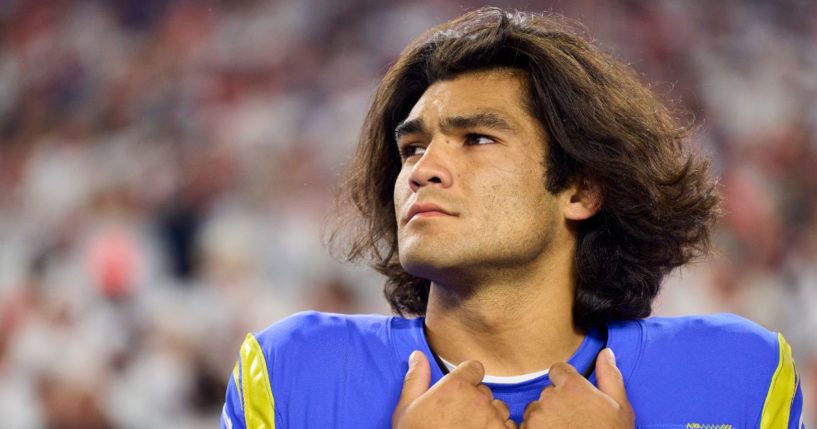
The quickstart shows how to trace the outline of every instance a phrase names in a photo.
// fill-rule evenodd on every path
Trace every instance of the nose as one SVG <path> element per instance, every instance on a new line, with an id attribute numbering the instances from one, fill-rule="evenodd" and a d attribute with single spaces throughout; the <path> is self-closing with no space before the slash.
<path id="1" fill-rule="evenodd" d="M 420 158 L 414 165 L 411 173 L 408 178 L 411 190 L 416 193 L 421 187 L 435 185 L 444 188 L 451 187 L 453 176 L 449 165 L 450 161 L 443 152 L 442 143 L 438 141 L 429 144 Z"/>

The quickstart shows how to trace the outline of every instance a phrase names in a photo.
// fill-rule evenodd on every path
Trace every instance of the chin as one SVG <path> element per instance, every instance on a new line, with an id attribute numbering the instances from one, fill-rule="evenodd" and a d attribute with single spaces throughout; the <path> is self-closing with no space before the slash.
<path id="1" fill-rule="evenodd" d="M 421 272 L 432 271 L 436 271 L 441 260 L 441 252 L 435 246 L 419 245 L 419 243 L 411 243 L 414 245 L 406 246 L 400 246 L 399 253 L 399 260 L 404 269 L 410 274 L 417 276 Z"/>
<path id="2" fill-rule="evenodd" d="M 452 255 L 450 246 L 445 248 L 426 246 L 407 246 L 400 249 L 400 261 L 401 265 L 406 272 L 414 277 L 426 279 L 433 281 L 439 281 L 451 275 L 456 268 L 461 265 L 461 261 L 457 261 Z"/>

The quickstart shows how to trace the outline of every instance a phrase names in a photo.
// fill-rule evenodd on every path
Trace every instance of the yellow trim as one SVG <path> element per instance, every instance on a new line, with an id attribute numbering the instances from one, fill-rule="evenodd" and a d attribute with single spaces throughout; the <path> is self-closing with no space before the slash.
<path id="1" fill-rule="evenodd" d="M 239 363 L 237 360 L 232 373 L 234 384 L 236 389 L 240 404 L 243 410 L 244 404 L 242 388 L 240 381 L 240 370 Z"/>
<path id="2" fill-rule="evenodd" d="M 792 356 L 791 348 L 781 334 L 778 334 L 779 350 L 779 359 L 777 368 L 772 378 L 762 412 L 760 429 L 776 429 L 788 427 L 790 410 L 796 387 L 794 363 Z"/>
<path id="3" fill-rule="evenodd" d="M 240 349 L 242 383 L 244 402 L 244 412 L 246 427 L 256 429 L 275 429 L 274 400 L 270 385 L 265 358 L 260 346 L 253 334 L 248 334 Z"/>

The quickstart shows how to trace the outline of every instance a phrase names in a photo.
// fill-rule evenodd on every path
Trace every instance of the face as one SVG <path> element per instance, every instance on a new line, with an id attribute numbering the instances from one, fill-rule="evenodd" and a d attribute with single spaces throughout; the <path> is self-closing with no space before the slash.
<path id="1" fill-rule="evenodd" d="M 466 73 L 453 79 L 435 83 L 427 89 L 395 132 L 403 163 L 394 190 L 400 261 L 405 270 L 416 277 L 437 280 L 454 272 L 482 272 L 496 268 L 513 268 L 541 262 L 547 255 L 564 224 L 557 196 L 548 193 L 545 187 L 545 169 L 546 133 L 540 123 L 525 109 L 526 83 L 522 73 L 507 70 Z"/>

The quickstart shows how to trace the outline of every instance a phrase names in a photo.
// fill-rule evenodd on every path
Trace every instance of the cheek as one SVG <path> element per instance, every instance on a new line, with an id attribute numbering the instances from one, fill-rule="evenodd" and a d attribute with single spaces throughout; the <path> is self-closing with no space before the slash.
<path id="1" fill-rule="evenodd" d="M 399 216 L 403 204 L 410 194 L 410 190 L 407 177 L 408 173 L 402 169 L 396 180 L 394 185 L 393 196 L 393 201 L 395 209 L 395 215 Z"/>
<path id="2" fill-rule="evenodd" d="M 482 210 L 486 226 L 499 232 L 516 235 L 515 236 L 540 233 L 543 226 L 541 224 L 547 217 L 552 215 L 552 202 L 547 193 L 543 180 L 539 180 L 535 171 L 529 175 L 521 176 L 513 174 L 494 175 L 494 181 L 478 190 L 483 196 L 482 200 L 484 204 Z"/>
<path id="3" fill-rule="evenodd" d="M 541 196 L 544 190 L 544 183 L 538 182 L 533 178 L 533 174 L 521 174 L 517 168 L 508 168 L 506 169 L 494 169 L 480 181 L 481 185 L 475 190 L 486 204 L 492 206 L 494 215 L 511 216 L 523 212 L 531 206 L 541 203 Z"/>

